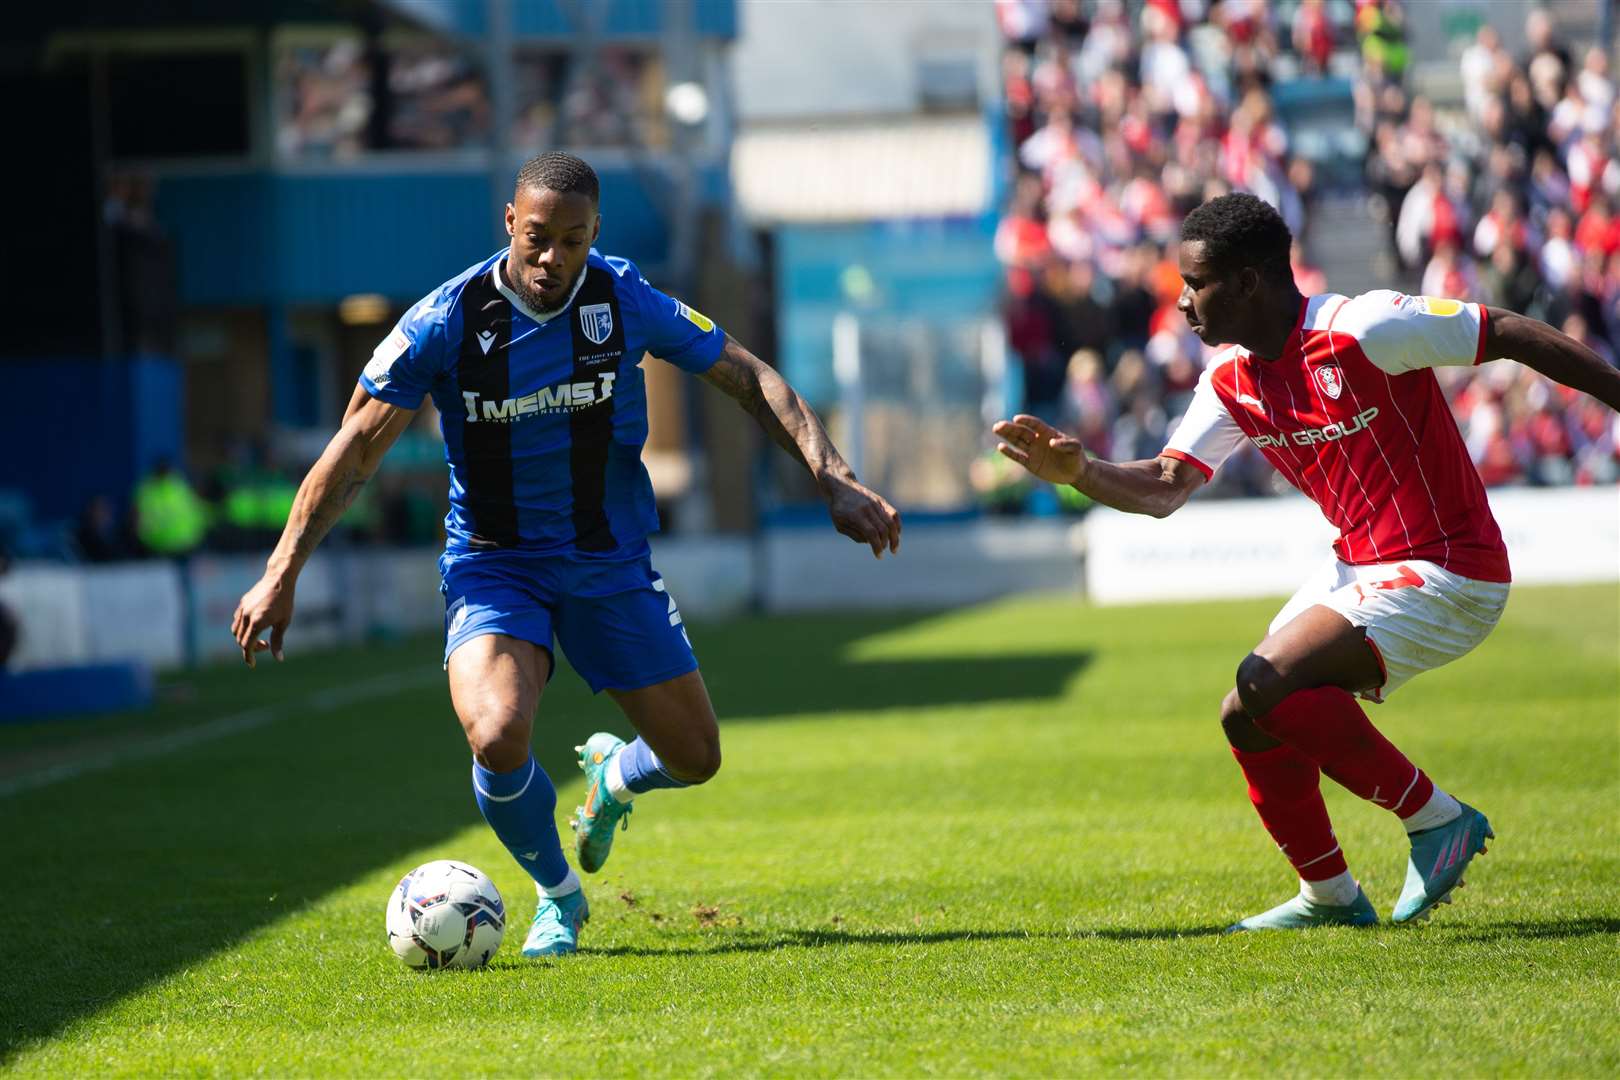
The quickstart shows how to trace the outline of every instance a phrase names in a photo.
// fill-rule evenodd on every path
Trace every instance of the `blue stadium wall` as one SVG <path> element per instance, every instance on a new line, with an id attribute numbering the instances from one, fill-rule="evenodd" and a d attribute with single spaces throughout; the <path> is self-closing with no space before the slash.
<path id="1" fill-rule="evenodd" d="M 475 35 L 483 33 L 486 25 L 487 0 L 396 0 L 396 5 L 413 17 L 446 30 Z M 607 9 L 602 15 L 601 31 L 605 37 L 655 35 L 664 30 L 663 12 L 666 0 L 588 0 Z M 568 18 L 560 0 L 521 0 L 511 6 L 512 31 L 518 36 L 568 36 L 577 32 L 576 20 Z M 694 0 L 694 13 L 697 33 L 708 36 L 735 38 L 738 29 L 737 0 Z"/>
<path id="2" fill-rule="evenodd" d="M 411 302 L 501 246 L 503 231 L 493 207 L 488 172 L 480 171 L 331 175 L 253 173 L 164 178 L 158 190 L 158 216 L 175 243 L 182 303 L 188 306 L 332 304 L 354 293 L 380 293 L 397 302 Z M 665 209 L 674 193 L 661 172 L 602 168 L 602 250 L 654 267 L 666 260 L 671 226 Z M 712 196 L 725 192 L 729 182 L 721 169 L 703 177 L 701 187 Z"/>
<path id="3" fill-rule="evenodd" d="M 184 447 L 183 374 L 178 364 L 166 358 L 141 357 L 112 361 L 71 358 L 8 361 L 2 366 L 9 385 L 26 389 L 6 406 L 0 426 L 0 452 L 16 465 L 16 472 L 0 480 L 0 489 L 12 488 L 26 493 L 37 520 L 71 519 L 91 496 L 103 495 L 122 505 L 137 482 L 160 460 L 181 461 Z"/>

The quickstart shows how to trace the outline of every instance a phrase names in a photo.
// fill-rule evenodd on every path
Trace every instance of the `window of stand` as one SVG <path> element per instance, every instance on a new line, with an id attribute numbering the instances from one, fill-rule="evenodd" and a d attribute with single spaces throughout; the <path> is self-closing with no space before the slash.
<path id="1" fill-rule="evenodd" d="M 288 162 L 342 162 L 380 151 L 453 152 L 488 148 L 492 125 L 492 105 L 487 73 L 477 51 L 429 35 L 392 31 L 370 39 L 354 31 L 294 30 L 279 32 L 271 51 L 274 68 L 274 136 L 278 158 Z M 662 105 L 667 76 L 654 43 L 599 45 L 585 61 L 579 51 L 560 43 L 516 45 L 512 64 L 514 115 L 510 135 L 512 150 L 529 155 L 556 146 L 658 152 L 669 148 L 670 134 Z"/>
<path id="2" fill-rule="evenodd" d="M 319 31 L 280 33 L 273 47 L 275 146 L 281 160 L 311 162 L 350 160 L 375 151 L 454 151 L 485 148 L 490 140 L 491 109 L 486 77 L 476 54 L 447 41 L 423 34 L 390 32 L 369 39 L 357 33 Z"/>
<path id="3" fill-rule="evenodd" d="M 528 154 L 554 146 L 657 151 L 669 148 L 669 134 L 662 105 L 666 79 L 661 59 L 652 45 L 601 45 L 581 70 L 579 53 L 560 46 L 522 46 L 514 54 L 515 112 L 511 138 L 512 149 Z"/>

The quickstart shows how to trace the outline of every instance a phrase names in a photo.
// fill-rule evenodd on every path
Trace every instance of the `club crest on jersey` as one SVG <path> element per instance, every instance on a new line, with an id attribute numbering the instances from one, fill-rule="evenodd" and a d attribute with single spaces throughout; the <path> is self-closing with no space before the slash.
<path id="1" fill-rule="evenodd" d="M 603 344 L 613 332 L 613 322 L 612 305 L 605 303 L 582 306 L 579 310 L 579 315 L 582 331 L 587 339 L 594 344 Z"/>
<path id="2" fill-rule="evenodd" d="M 1320 389 L 1331 399 L 1339 399 L 1343 390 L 1343 380 L 1341 371 L 1337 365 L 1330 364 L 1317 367 L 1314 371 L 1314 376 Z"/>

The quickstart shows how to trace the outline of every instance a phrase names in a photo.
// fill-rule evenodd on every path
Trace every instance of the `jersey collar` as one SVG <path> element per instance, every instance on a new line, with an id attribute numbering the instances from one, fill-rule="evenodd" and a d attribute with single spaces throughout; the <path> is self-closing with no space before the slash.
<path id="1" fill-rule="evenodd" d="M 1238 358 L 1243 361 L 1248 369 L 1255 373 L 1255 377 L 1281 367 L 1282 362 L 1303 356 L 1303 330 L 1314 297 L 1303 297 L 1293 329 L 1286 340 L 1282 354 L 1273 360 L 1263 358 L 1244 347 L 1238 345 Z"/>
<path id="2" fill-rule="evenodd" d="M 565 312 L 573 303 L 590 271 L 589 263 L 582 269 L 573 288 L 563 304 L 550 314 L 542 314 L 529 307 L 507 284 L 500 270 L 507 257 L 504 252 L 491 268 L 490 273 L 494 285 L 501 295 L 505 298 L 520 312 L 538 325 L 543 325 Z"/>
<path id="3" fill-rule="evenodd" d="M 1245 351 L 1253 362 L 1264 367 L 1302 356 L 1304 349 L 1304 328 L 1314 297 L 1302 297 L 1295 323 L 1285 343 L 1282 354 L 1273 360 L 1266 360 L 1251 352 Z"/>

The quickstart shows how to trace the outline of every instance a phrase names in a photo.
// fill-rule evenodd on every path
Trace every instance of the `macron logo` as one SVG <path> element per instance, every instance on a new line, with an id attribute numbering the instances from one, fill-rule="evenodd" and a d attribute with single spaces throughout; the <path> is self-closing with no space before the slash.
<path id="1" fill-rule="evenodd" d="M 483 354 L 487 355 L 495 340 L 496 336 L 495 332 L 490 330 L 477 332 L 477 338 L 482 350 Z"/>

